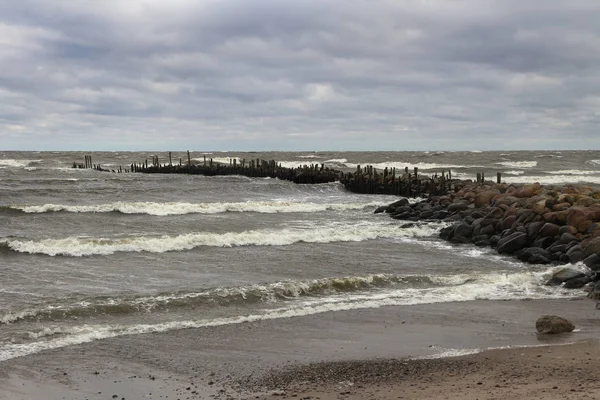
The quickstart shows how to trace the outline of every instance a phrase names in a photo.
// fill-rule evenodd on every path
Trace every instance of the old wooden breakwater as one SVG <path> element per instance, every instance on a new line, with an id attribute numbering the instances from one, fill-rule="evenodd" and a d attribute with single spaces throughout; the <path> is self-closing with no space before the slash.
<path id="1" fill-rule="evenodd" d="M 159 156 L 153 156 L 149 164 L 147 159 L 143 162 L 135 162 L 124 168 L 120 165 L 118 169 L 105 169 L 99 164 L 93 164 L 91 156 L 86 155 L 83 163 L 73 162 L 73 168 L 91 168 L 101 171 L 124 173 L 130 173 L 188 174 L 209 176 L 226 175 L 240 175 L 251 177 L 275 178 L 291 181 L 298 184 L 319 184 L 339 181 L 347 190 L 355 193 L 395 195 L 409 197 L 425 197 L 445 194 L 454 188 L 454 181 L 450 171 L 442 170 L 440 174 L 426 175 L 419 172 L 417 166 L 410 170 L 407 166 L 403 171 L 398 171 L 394 168 L 385 168 L 379 171 L 371 165 L 363 166 L 358 165 L 355 171 L 347 172 L 331 169 L 322 164 L 313 163 L 293 168 L 284 167 L 273 160 L 267 161 L 256 158 L 251 160 L 231 158 L 228 163 L 213 162 L 212 158 L 205 158 L 198 162 L 192 162 L 189 150 L 185 162 L 180 158 L 178 163 L 173 163 L 171 151 L 169 152 L 168 163 L 160 163 Z M 477 183 L 483 183 L 485 178 L 483 173 L 477 173 Z M 500 183 L 501 177 L 498 172 L 496 183 Z"/>

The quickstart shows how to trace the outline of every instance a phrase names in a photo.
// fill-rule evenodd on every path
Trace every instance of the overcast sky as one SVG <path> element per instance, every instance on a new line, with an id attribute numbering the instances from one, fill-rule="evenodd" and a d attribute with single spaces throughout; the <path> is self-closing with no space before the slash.
<path id="1" fill-rule="evenodd" d="M 195 0 L 0 0 L 0 149 L 33 150 L 415 150 L 576 149 L 600 149 L 600 0 Z"/>

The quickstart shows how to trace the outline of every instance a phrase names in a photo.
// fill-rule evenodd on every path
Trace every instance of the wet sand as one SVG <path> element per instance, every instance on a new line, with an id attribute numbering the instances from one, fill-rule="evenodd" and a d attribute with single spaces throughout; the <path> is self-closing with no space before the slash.
<path id="1" fill-rule="evenodd" d="M 600 334 L 600 313 L 588 299 L 547 301 L 484 301 L 447 303 L 334 312 L 302 317 L 206 328 L 112 338 L 40 353 L 0 363 L 0 399 L 117 399 L 282 398 L 382 398 L 463 399 L 526 398 L 598 398 L 600 391 L 600 349 L 595 340 Z M 578 329 L 571 334 L 548 337 L 535 334 L 535 319 L 541 314 L 557 314 L 571 319 Z M 514 347 L 458 357 L 426 360 L 416 358 L 502 347 Z M 560 345 L 549 347 L 515 348 L 540 345 Z M 574 345 L 564 344 L 584 341 Z"/>

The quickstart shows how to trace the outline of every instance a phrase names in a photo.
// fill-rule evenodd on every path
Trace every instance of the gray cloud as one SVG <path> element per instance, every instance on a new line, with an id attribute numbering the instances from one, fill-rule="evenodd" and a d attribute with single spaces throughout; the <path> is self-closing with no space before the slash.
<path id="1" fill-rule="evenodd" d="M 600 148 L 600 136 L 596 131 L 600 114 L 600 6 L 597 1 L 513 0 L 405 0 L 332 0 L 328 1 L 234 0 L 174 1 L 144 0 L 116 1 L 0 0 L 0 141 L 5 149 L 188 149 L 241 150 L 369 149 L 392 150 Z"/>

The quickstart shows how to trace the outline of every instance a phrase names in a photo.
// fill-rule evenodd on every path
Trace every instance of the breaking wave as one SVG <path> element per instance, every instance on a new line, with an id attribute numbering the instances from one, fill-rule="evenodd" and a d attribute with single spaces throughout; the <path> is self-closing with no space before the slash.
<path id="1" fill-rule="evenodd" d="M 494 273 L 446 277 L 437 279 L 449 279 L 459 284 L 447 283 L 430 287 L 392 287 L 385 290 L 374 290 L 348 294 L 342 293 L 321 297 L 309 298 L 304 301 L 292 302 L 283 307 L 272 309 L 258 310 L 246 315 L 208 319 L 181 320 L 155 323 L 124 325 L 120 324 L 100 325 L 87 324 L 76 326 L 47 326 L 40 330 L 29 332 L 30 343 L 8 343 L 0 346 L 0 361 L 37 353 L 41 351 L 60 348 L 120 336 L 165 332 L 182 329 L 211 327 L 298 317 L 330 312 L 404 305 L 405 306 L 449 302 L 461 302 L 485 299 L 493 300 L 538 298 L 542 299 L 563 298 L 576 296 L 573 291 L 541 285 L 541 281 L 547 271 L 534 273 L 526 272 L 508 274 Z"/>
<path id="2" fill-rule="evenodd" d="M 153 296 L 143 296 L 127 298 L 107 297 L 87 299 L 64 304 L 56 304 L 7 313 L 0 317 L 0 323 L 9 324 L 24 320 L 54 320 L 112 314 L 126 314 L 218 305 L 222 306 L 284 301 L 307 297 L 316 297 L 363 291 L 376 288 L 403 287 L 429 287 L 447 283 L 460 284 L 465 282 L 450 281 L 439 277 L 412 275 L 375 274 L 374 275 L 294 281 L 292 280 L 279 282 L 227 288 L 218 288 L 195 292 L 164 293 Z"/>
<path id="3" fill-rule="evenodd" d="M 33 160 L 13 159 L 0 159 L 0 168 L 24 168 L 32 165 L 29 164 L 36 164 L 42 161 L 40 160 Z"/>
<path id="4" fill-rule="evenodd" d="M 202 246 L 219 247 L 258 246 L 283 246 L 301 242 L 308 243 L 323 243 L 361 241 L 383 238 L 396 238 L 400 237 L 429 236 L 436 234 L 445 223 L 433 223 L 424 225 L 416 225 L 409 228 L 403 228 L 393 224 L 369 224 L 309 229 L 255 230 L 240 232 L 228 232 L 224 233 L 202 232 L 184 234 L 176 236 L 134 236 L 106 238 L 80 237 L 71 237 L 60 239 L 29 240 L 9 238 L 1 239 L 0 246 L 21 253 L 73 256 L 108 255 L 118 252 L 144 252 L 159 253 L 189 250 Z"/>
<path id="5" fill-rule="evenodd" d="M 26 213 L 64 212 L 81 213 L 101 213 L 116 212 L 124 214 L 145 214 L 158 216 L 179 215 L 195 213 L 202 214 L 214 214 L 228 212 L 282 213 L 302 213 L 311 212 L 334 211 L 361 210 L 381 205 L 381 202 L 352 203 L 323 203 L 301 202 L 271 201 L 250 201 L 246 202 L 216 203 L 192 203 L 170 202 L 165 203 L 153 202 L 119 202 L 95 205 L 76 205 L 54 204 L 32 205 L 15 205 L 0 207 L 0 211 L 4 209 L 17 210 Z"/>
<path id="6" fill-rule="evenodd" d="M 505 161 L 501 162 L 498 162 L 495 164 L 510 168 L 532 168 L 537 166 L 537 161 Z"/>

